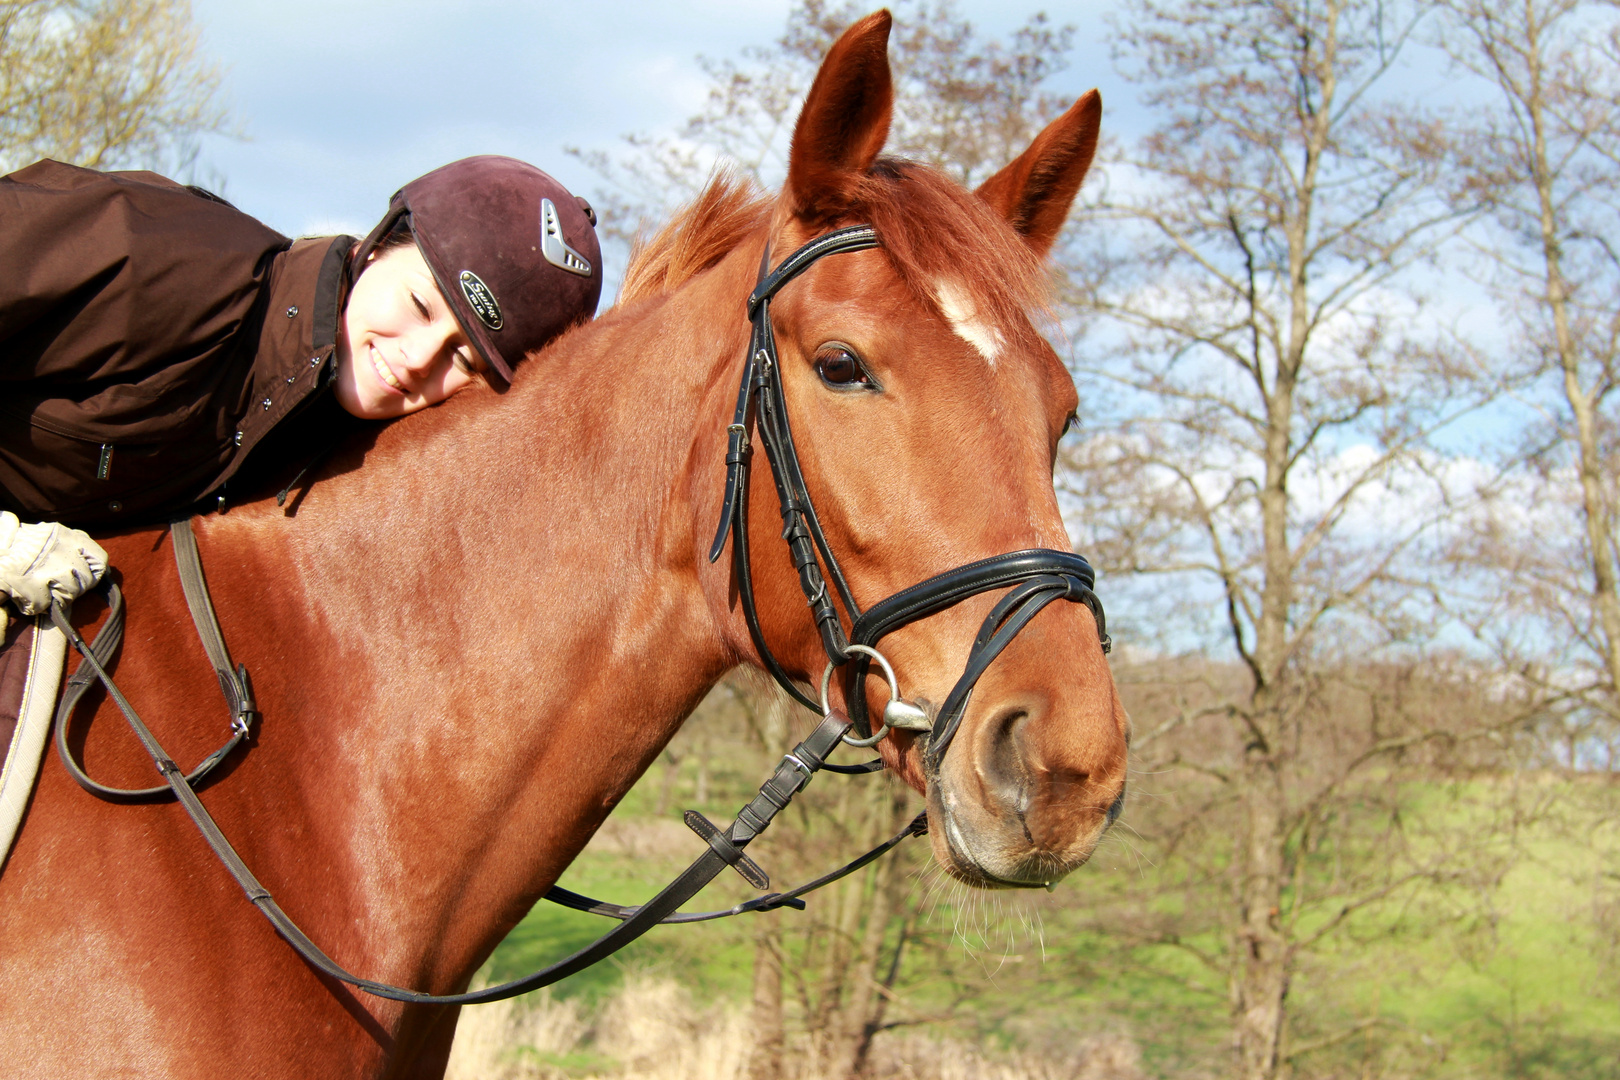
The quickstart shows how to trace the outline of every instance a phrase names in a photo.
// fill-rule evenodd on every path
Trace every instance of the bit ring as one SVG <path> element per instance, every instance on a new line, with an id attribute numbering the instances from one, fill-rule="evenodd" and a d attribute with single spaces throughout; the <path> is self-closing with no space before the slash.
<path id="1" fill-rule="evenodd" d="M 845 654 L 860 653 L 876 660 L 883 670 L 888 686 L 891 700 L 898 701 L 900 697 L 896 675 L 888 660 L 874 648 L 857 644 L 851 644 L 846 647 Z M 892 729 L 886 720 L 877 732 L 867 738 L 854 738 L 847 734 L 842 738 L 845 744 L 860 748 L 868 748 L 877 744 Z M 820 701 L 823 716 L 830 715 L 829 691 L 831 677 L 836 665 L 829 661 L 822 677 L 820 691 Z"/>

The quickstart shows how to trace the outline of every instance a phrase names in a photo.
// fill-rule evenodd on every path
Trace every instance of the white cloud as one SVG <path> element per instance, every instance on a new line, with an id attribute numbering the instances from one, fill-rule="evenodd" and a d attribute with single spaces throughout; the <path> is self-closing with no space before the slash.
<path id="1" fill-rule="evenodd" d="M 537 4 L 520 0 L 288 0 L 273 4 L 193 0 L 205 53 L 224 69 L 226 97 L 249 142 L 211 137 L 204 142 L 198 178 L 221 173 L 232 201 L 284 232 L 295 233 L 320 223 L 374 222 L 399 184 L 453 159 L 477 153 L 505 153 L 532 161 L 571 186 L 589 192 L 598 178 L 563 152 L 566 146 L 611 148 L 628 131 L 671 134 L 702 102 L 707 86 L 696 56 L 735 57 L 747 45 L 767 45 L 783 32 L 789 0 L 631 0 L 594 4 Z M 1078 23 L 1076 68 L 1060 77 L 1055 90 L 1076 94 L 1109 78 L 1100 17 L 1111 5 L 1085 2 L 1010 5 L 994 0 L 964 0 L 959 8 L 986 33 L 1002 37 L 1043 7 L 1055 21 Z"/>

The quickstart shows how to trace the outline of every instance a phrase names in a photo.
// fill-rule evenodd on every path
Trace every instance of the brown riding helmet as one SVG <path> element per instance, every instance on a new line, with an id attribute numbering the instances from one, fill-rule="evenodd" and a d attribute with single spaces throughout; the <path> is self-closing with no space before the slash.
<path id="1" fill-rule="evenodd" d="M 393 195 L 387 215 L 361 244 L 351 265 L 362 268 L 373 249 L 401 218 L 408 217 L 418 247 L 463 330 L 485 359 L 497 389 L 505 389 L 518 362 L 568 328 L 593 316 L 602 290 L 602 270 L 594 216 L 588 204 L 540 169 L 512 158 L 488 155 L 461 159 L 412 181 Z"/>

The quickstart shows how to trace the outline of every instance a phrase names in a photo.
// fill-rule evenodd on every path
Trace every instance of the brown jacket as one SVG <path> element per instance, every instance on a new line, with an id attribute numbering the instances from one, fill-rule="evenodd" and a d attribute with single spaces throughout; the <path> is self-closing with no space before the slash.
<path id="1" fill-rule="evenodd" d="M 0 506 L 23 517 L 114 529 L 222 500 L 221 490 L 273 430 L 317 398 L 328 398 L 351 236 L 291 241 L 221 201 L 150 173 L 102 173 L 46 160 L 0 179 Z"/>

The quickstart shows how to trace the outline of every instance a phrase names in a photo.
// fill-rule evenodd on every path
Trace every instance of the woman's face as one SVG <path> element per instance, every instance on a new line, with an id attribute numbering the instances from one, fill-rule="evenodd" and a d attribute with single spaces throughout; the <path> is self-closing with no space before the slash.
<path id="1" fill-rule="evenodd" d="M 373 255 L 354 283 L 343 315 L 337 344 L 338 374 L 334 391 L 344 410 L 363 419 L 390 419 L 418 411 L 481 381 L 482 361 L 457 322 L 418 248 L 412 243 Z"/>

